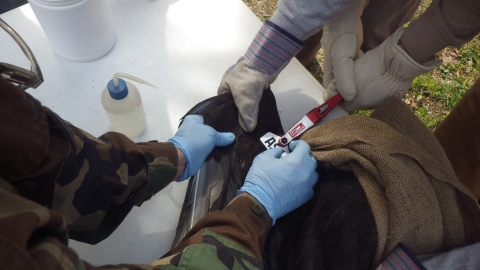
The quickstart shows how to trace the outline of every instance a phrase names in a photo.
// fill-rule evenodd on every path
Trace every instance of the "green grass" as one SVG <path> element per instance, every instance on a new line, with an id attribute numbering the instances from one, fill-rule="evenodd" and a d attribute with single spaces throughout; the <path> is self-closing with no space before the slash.
<path id="1" fill-rule="evenodd" d="M 412 88 L 408 93 L 404 100 L 413 110 L 418 117 L 433 131 L 459 101 L 465 92 L 480 76 L 480 35 L 471 41 L 465 44 L 459 49 L 449 47 L 438 53 L 444 63 L 436 69 L 426 74 L 420 75 L 413 81 Z M 271 17 L 276 8 L 276 0 L 244 0 L 247 6 L 263 21 Z M 323 50 L 321 49 L 316 56 L 316 62 L 308 68 L 311 74 L 321 83 L 323 82 L 323 72 L 321 67 L 323 62 Z M 422 0 L 414 19 L 424 12 L 432 0 Z M 369 115 L 372 111 L 355 111 L 354 114 Z"/>
<path id="2" fill-rule="evenodd" d="M 442 121 L 460 100 L 466 91 L 480 76 L 480 66 L 479 62 L 480 48 L 480 36 L 478 36 L 471 41 L 463 46 L 459 49 L 451 48 L 447 48 L 442 52 L 443 64 L 433 71 L 419 76 L 414 80 L 411 90 L 405 100 L 412 108 L 418 117 L 432 130 Z"/>

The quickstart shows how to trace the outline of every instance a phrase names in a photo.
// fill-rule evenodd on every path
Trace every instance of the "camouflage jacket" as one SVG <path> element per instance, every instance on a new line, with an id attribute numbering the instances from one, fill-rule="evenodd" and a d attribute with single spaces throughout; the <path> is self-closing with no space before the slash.
<path id="1" fill-rule="evenodd" d="M 153 142 L 135 143 L 120 133 L 110 132 L 96 138 L 86 132 L 71 125 L 26 93 L 0 77 L 0 269 L 98 269 L 79 259 L 77 254 L 67 246 L 69 238 L 94 244 L 108 237 L 118 226 L 134 206 L 139 206 L 171 182 L 177 173 L 177 152 L 173 144 Z M 202 219 L 189 233 L 179 245 L 164 258 L 147 265 L 129 265 L 105 266 L 99 268 L 150 269 L 154 268 L 177 269 L 188 269 L 194 266 L 199 269 L 215 269 L 260 268 L 261 251 L 272 221 L 263 208 L 261 213 L 252 211 L 252 205 L 261 205 L 251 196 L 243 195 L 238 197 L 223 211 L 218 211 Z"/>

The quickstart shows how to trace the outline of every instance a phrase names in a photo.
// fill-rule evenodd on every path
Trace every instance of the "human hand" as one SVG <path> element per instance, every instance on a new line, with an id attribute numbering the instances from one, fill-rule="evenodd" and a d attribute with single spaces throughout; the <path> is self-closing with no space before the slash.
<path id="1" fill-rule="evenodd" d="M 347 111 L 375 108 L 388 98 L 392 96 L 396 96 L 403 98 L 410 87 L 415 77 L 419 75 L 427 72 L 439 66 L 443 62 L 436 57 L 426 63 L 421 65 L 411 58 L 403 49 L 399 47 L 398 42 L 405 29 L 400 27 L 395 33 L 374 49 L 369 51 L 362 56 L 355 60 L 355 64 L 354 68 L 355 74 L 356 95 L 354 99 L 350 101 L 345 101 L 341 106 Z"/>
<path id="2" fill-rule="evenodd" d="M 239 111 L 239 122 L 242 128 L 247 132 L 251 131 L 256 127 L 257 121 L 259 103 L 264 90 L 268 88 L 270 84 L 274 82 L 278 74 L 301 48 L 304 43 L 293 36 L 270 21 L 266 21 L 258 33 L 244 56 L 240 58 L 238 62 L 227 70 L 223 77 L 218 90 L 218 95 L 227 92 L 231 92 L 235 103 Z"/>
<path id="3" fill-rule="evenodd" d="M 238 63 L 230 68 L 223 77 L 218 90 L 218 95 L 227 92 L 231 92 L 235 103 L 239 112 L 239 122 L 243 130 L 248 132 L 253 130 L 256 126 L 259 107 L 259 103 L 263 94 L 263 90 L 268 88 L 271 80 L 269 75 L 248 64 L 242 57 Z"/>
<path id="4" fill-rule="evenodd" d="M 313 196 L 313 187 L 318 179 L 318 175 L 315 170 L 317 162 L 310 154 L 310 148 L 308 144 L 303 141 L 299 140 L 290 142 L 290 147 L 293 151 L 284 157 L 281 157 L 283 150 L 279 147 L 267 150 L 258 155 L 254 160 L 252 165 L 247 175 L 243 186 L 237 193 L 247 192 L 254 197 L 264 206 L 272 220 L 272 225 L 274 225 L 277 219 L 302 205 Z"/>
<path id="5" fill-rule="evenodd" d="M 234 134 L 229 132 L 222 133 L 217 131 L 211 127 L 203 124 L 204 121 L 202 116 L 196 115 L 190 115 L 185 117 L 185 118 L 179 129 L 173 137 L 168 140 L 170 142 L 174 144 L 176 148 L 180 149 L 184 156 L 186 162 L 185 169 L 178 181 L 182 181 L 196 174 L 204 162 L 209 153 L 212 151 L 215 146 L 225 146 L 231 144 L 235 139 Z"/>
<path id="6" fill-rule="evenodd" d="M 354 60 L 364 53 L 359 49 L 363 41 L 363 29 L 360 17 L 366 4 L 366 0 L 357 0 L 351 6 L 341 13 L 335 19 L 324 25 L 323 30 L 323 35 L 321 41 L 324 51 L 324 62 L 323 66 L 324 72 L 323 83 L 325 90 L 323 94 L 324 100 L 328 100 L 339 92 L 345 100 L 350 101 L 355 97 Z"/>

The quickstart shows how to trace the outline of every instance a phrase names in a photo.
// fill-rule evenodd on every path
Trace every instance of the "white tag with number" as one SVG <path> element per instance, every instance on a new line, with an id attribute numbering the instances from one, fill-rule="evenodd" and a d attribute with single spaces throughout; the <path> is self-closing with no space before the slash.
<path id="1" fill-rule="evenodd" d="M 267 149 L 271 149 L 278 146 L 277 142 L 281 137 L 270 132 L 268 132 L 260 138 L 260 139 L 263 144 Z M 284 152 L 282 155 L 282 157 L 290 153 L 288 145 L 287 146 L 282 148 Z"/>

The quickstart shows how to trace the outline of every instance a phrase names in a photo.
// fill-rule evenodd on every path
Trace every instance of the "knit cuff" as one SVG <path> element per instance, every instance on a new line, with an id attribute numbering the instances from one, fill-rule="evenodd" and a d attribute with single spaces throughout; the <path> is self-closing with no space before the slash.
<path id="1" fill-rule="evenodd" d="M 399 243 L 395 248 L 376 269 L 382 270 L 393 269 L 410 269 L 427 270 L 420 262 L 407 247 L 403 243 Z"/>
<path id="2" fill-rule="evenodd" d="M 245 55 L 245 58 L 248 63 L 270 76 L 275 74 L 283 65 L 289 61 L 300 51 L 303 46 L 303 42 L 280 27 L 273 23 L 267 20 L 263 25 L 252 42 Z"/>

